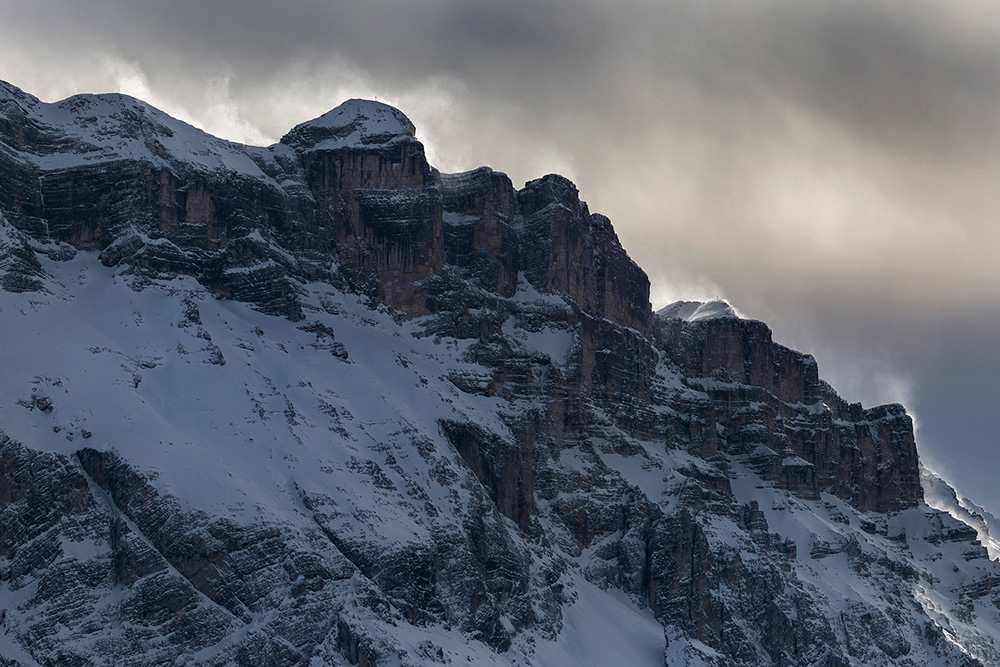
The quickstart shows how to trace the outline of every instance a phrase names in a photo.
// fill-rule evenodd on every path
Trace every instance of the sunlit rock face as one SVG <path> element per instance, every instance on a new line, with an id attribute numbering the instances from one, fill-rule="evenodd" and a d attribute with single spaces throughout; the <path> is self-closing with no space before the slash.
<path id="1" fill-rule="evenodd" d="M 911 419 L 902 407 L 847 404 L 823 380 L 813 357 L 776 344 L 766 324 L 742 318 L 726 302 L 679 302 L 653 313 L 646 274 L 628 257 L 607 217 L 591 212 L 572 182 L 552 174 L 518 187 L 488 167 L 444 175 L 428 164 L 412 123 L 397 108 L 356 99 L 293 129 L 274 147 L 248 147 L 213 138 L 127 96 L 78 96 L 52 105 L 0 83 L 0 326 L 5 344 L 0 400 L 0 664 L 105 665 L 134 664 L 579 664 L 583 652 L 594 664 L 747 665 L 996 664 L 1000 659 L 1000 570 L 979 540 L 989 539 L 988 520 L 936 486 L 935 503 L 966 522 L 925 505 Z"/>

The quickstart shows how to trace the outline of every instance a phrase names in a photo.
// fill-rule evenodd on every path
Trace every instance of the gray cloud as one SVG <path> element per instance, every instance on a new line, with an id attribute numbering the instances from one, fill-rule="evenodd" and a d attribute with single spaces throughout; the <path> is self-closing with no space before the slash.
<path id="1" fill-rule="evenodd" d="M 516 184 L 553 170 L 573 177 L 591 208 L 611 215 L 622 241 L 654 281 L 654 298 L 728 296 L 743 312 L 771 323 L 779 340 L 816 353 L 823 373 L 852 398 L 869 402 L 904 398 L 921 415 L 921 443 L 928 457 L 968 484 L 980 500 L 1000 509 L 1000 497 L 979 471 L 1000 465 L 991 419 L 1000 409 L 991 381 L 1000 371 L 994 332 L 1000 331 L 1000 268 L 994 258 L 1000 239 L 1000 200 L 993 176 L 1000 172 L 1000 5 L 982 0 L 892 2 L 888 0 L 641 1 L 611 4 L 592 0 L 493 3 L 446 0 L 330 2 L 96 0 L 84 3 L 0 0 L 0 77 L 50 100 L 77 92 L 121 89 L 227 138 L 264 143 L 351 96 L 377 96 L 410 114 L 436 165 L 451 171 L 487 164 L 510 173 Z"/>

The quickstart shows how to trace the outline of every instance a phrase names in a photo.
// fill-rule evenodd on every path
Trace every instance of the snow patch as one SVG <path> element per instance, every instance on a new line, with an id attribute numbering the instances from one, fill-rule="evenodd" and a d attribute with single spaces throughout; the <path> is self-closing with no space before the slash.
<path id="1" fill-rule="evenodd" d="M 737 311 L 727 302 L 721 299 L 717 299 L 708 302 L 690 301 L 678 301 L 668 305 L 657 311 L 656 316 L 665 319 L 680 319 L 687 322 L 724 318 L 739 318 Z"/>
<path id="2" fill-rule="evenodd" d="M 577 600 L 563 610 L 563 630 L 555 640 L 539 642 L 536 647 L 535 664 L 556 667 L 575 667 L 579 665 L 605 665 L 660 666 L 664 664 L 665 637 L 663 627 L 658 623 L 649 609 L 639 610 L 620 590 L 604 591 L 580 577 L 576 579 Z"/>
<path id="3" fill-rule="evenodd" d="M 287 136 L 294 136 L 321 138 L 311 145 L 310 150 L 330 150 L 348 147 L 376 147 L 414 140 L 415 128 L 411 121 L 398 109 L 376 101 L 357 99 L 350 99 L 322 116 L 297 126 Z"/>

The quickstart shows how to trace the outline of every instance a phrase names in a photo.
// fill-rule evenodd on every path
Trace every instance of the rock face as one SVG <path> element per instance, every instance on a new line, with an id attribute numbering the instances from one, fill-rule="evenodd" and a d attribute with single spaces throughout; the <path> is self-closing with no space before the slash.
<path id="1" fill-rule="evenodd" d="M 677 317 L 677 305 L 660 311 L 662 346 L 682 372 L 713 398 L 716 422 L 724 426 L 727 436 L 718 446 L 728 454 L 744 457 L 759 474 L 804 497 L 817 498 L 822 490 L 842 498 L 864 511 L 891 512 L 914 506 L 923 498 L 912 422 L 901 405 L 888 405 L 866 410 L 841 399 L 828 384 L 820 380 L 814 358 L 773 343 L 768 326 L 727 313 L 720 317 L 692 318 Z"/>
<path id="2" fill-rule="evenodd" d="M 911 419 L 902 407 L 847 404 L 821 379 L 814 359 L 774 343 L 766 324 L 740 318 L 725 303 L 678 303 L 652 313 L 647 275 L 626 255 L 607 217 L 591 213 L 572 182 L 551 174 L 516 189 L 505 175 L 487 168 L 443 175 L 428 164 L 412 124 L 398 109 L 353 99 L 262 149 L 213 138 L 124 95 L 80 96 L 52 105 L 0 83 L 0 322 L 10 336 L 0 394 L 0 651 L 9 664 L 512 664 L 571 661 L 572 646 L 586 646 L 598 663 L 624 660 L 608 647 L 641 645 L 650 664 L 780 665 L 985 664 L 1000 662 L 1000 573 L 970 526 L 925 505 Z M 592 619 L 607 608 L 631 615 L 629 623 Z"/>

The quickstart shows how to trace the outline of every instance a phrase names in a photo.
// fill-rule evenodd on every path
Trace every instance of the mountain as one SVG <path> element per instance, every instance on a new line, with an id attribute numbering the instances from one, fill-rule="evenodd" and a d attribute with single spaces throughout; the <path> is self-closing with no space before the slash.
<path id="1" fill-rule="evenodd" d="M 606 216 L 591 213 L 572 182 L 551 174 L 516 189 L 505 175 L 487 168 L 445 175 L 428 165 L 413 125 L 398 109 L 357 99 L 292 129 L 276 146 L 250 147 L 219 140 L 125 95 L 82 95 L 52 105 L 0 83 L 0 566 L 0 665 L 423 665 L 427 664 L 980 665 L 1000 663 L 1000 568 L 982 544 L 996 520 L 921 471 L 911 420 L 902 406 L 850 405 L 820 378 L 815 359 L 775 343 L 766 324 L 742 318 L 725 302 L 680 302 L 653 313 L 645 273 L 627 256 Z"/>

